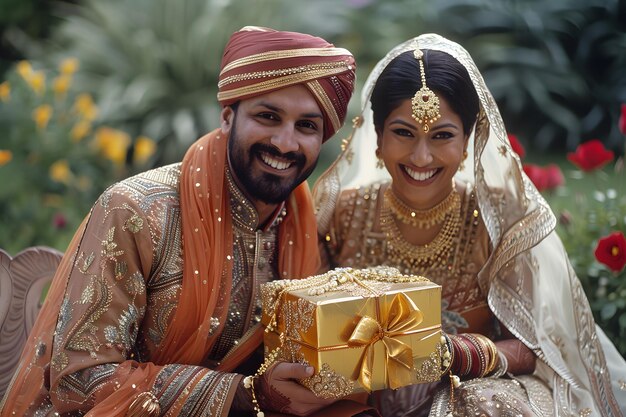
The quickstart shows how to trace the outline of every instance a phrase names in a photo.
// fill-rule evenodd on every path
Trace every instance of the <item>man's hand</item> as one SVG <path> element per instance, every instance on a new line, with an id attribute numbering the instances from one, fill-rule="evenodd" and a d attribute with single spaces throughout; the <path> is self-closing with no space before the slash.
<path id="1" fill-rule="evenodd" d="M 271 366 L 259 379 L 255 384 L 256 394 L 261 410 L 268 410 L 292 414 L 299 416 L 306 416 L 336 401 L 335 399 L 325 399 L 319 398 L 312 392 L 298 383 L 297 380 L 309 377 L 313 375 L 314 371 L 313 367 L 295 363 L 280 362 Z"/>

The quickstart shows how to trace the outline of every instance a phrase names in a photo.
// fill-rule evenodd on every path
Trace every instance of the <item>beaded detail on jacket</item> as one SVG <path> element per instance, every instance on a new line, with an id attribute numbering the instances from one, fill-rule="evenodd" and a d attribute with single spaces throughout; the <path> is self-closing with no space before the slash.
<path id="1" fill-rule="evenodd" d="M 95 204 L 76 256 L 57 324 L 50 363 L 50 392 L 42 388 L 40 396 L 31 406 L 33 416 L 44 411 L 64 413 L 86 412 L 96 405 L 97 398 L 103 398 L 124 384 L 133 362 L 151 362 L 153 353 L 163 340 L 178 302 L 182 285 L 183 257 L 180 199 L 179 194 L 180 164 L 174 164 L 137 175 L 110 187 Z M 201 364 L 178 365 L 173 363 L 161 369 L 151 391 L 159 403 L 162 414 L 174 408 L 184 415 L 222 415 L 235 375 L 211 370 Z M 236 266 L 233 271 L 234 288 L 229 316 L 240 319 L 226 322 L 222 336 L 222 357 L 255 319 L 255 303 L 249 303 L 257 295 L 249 289 L 248 273 L 259 270 L 262 256 L 266 265 L 273 260 L 275 228 L 259 236 L 244 227 L 253 224 L 248 217 L 235 210 L 233 221 Z M 249 214 L 250 203 L 235 196 L 231 206 Z M 267 242 L 264 252 L 251 250 L 249 243 Z M 268 265 L 264 278 L 273 276 Z"/>
<path id="2" fill-rule="evenodd" d="M 234 346 L 238 343 L 238 339 L 252 326 L 260 322 L 261 313 L 260 285 L 277 278 L 276 253 L 277 228 L 285 213 L 284 208 L 269 226 L 263 229 L 259 229 L 258 213 L 252 204 L 241 192 L 236 186 L 229 171 L 227 171 L 226 179 L 230 193 L 230 203 L 233 225 L 233 255 L 234 259 L 231 296 L 226 326 L 211 354 L 211 359 L 221 359 Z"/>

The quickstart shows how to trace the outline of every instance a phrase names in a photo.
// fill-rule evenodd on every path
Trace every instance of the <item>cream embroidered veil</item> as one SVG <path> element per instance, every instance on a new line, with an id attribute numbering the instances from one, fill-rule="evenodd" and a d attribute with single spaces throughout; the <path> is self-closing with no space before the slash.
<path id="1" fill-rule="evenodd" d="M 556 219 L 546 202 L 523 172 L 519 158 L 512 150 L 497 106 L 474 62 L 466 50 L 459 45 L 435 34 L 425 34 L 396 46 L 375 66 L 367 80 L 362 93 L 362 113 L 353 122 L 352 136 L 342 142 L 342 153 L 316 183 L 313 190 L 320 236 L 327 233 L 340 190 L 390 178 L 386 170 L 376 168 L 376 136 L 369 99 L 377 79 L 389 62 L 402 53 L 419 48 L 443 51 L 457 59 L 468 71 L 480 100 L 480 110 L 475 128 L 472 133 L 464 170 L 457 173 L 457 180 L 473 182 L 482 216 L 492 243 L 493 251 L 478 276 L 480 285 L 488 294 L 488 302 L 492 311 L 508 329 L 535 352 L 539 358 L 537 373 L 553 390 L 556 415 L 591 415 L 618 416 L 626 412 L 626 363 L 601 330 L 596 326 L 581 285 L 573 270 L 560 240 L 554 231 Z"/>

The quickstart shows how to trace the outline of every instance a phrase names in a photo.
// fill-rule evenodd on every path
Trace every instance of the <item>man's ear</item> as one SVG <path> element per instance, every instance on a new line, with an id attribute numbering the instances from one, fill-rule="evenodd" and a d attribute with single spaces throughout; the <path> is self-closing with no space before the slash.
<path id="1" fill-rule="evenodd" d="M 232 124 L 234 119 L 235 112 L 231 106 L 226 106 L 222 109 L 220 117 L 222 134 L 223 132 L 224 136 L 229 134 L 232 128 Z"/>

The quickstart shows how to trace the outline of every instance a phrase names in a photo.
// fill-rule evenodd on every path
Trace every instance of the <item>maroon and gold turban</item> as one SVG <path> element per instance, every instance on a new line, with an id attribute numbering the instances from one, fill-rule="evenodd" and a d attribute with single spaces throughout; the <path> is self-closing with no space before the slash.
<path id="1" fill-rule="evenodd" d="M 218 86 L 218 100 L 223 107 L 241 100 L 250 98 L 293 85 L 301 84 L 308 88 L 318 103 L 324 115 L 324 141 L 332 136 L 342 125 L 346 116 L 348 103 L 354 89 L 355 73 L 355 60 L 348 50 L 335 47 L 321 38 L 301 33 L 280 31 L 266 28 L 252 27 L 245 27 L 232 35 L 226 47 L 222 60 Z"/>

